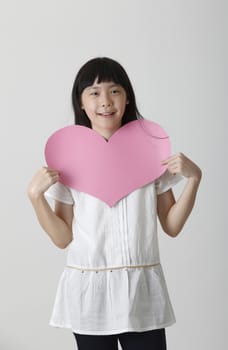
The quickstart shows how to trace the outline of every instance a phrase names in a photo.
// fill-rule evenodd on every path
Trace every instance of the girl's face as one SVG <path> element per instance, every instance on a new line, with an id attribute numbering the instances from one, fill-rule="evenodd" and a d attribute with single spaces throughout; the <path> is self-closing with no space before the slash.
<path id="1" fill-rule="evenodd" d="M 126 106 L 128 102 L 126 93 L 123 87 L 112 82 L 102 82 L 98 84 L 96 79 L 94 83 L 90 86 L 84 89 L 81 95 L 81 107 L 86 113 L 91 122 L 92 128 L 98 132 L 103 136 L 108 139 L 121 125 L 122 118 L 124 114 Z"/>

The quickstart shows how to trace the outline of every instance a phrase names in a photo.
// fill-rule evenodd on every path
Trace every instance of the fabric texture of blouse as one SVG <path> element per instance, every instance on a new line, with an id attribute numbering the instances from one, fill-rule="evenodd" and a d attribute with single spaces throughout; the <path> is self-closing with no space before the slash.
<path id="1" fill-rule="evenodd" d="M 172 325 L 176 320 L 169 296 L 160 260 L 157 232 L 157 195 L 166 191 L 182 179 L 180 175 L 171 175 L 167 170 L 159 179 L 134 191 L 119 201 L 114 207 L 110 207 L 104 202 L 93 196 L 65 186 L 58 182 L 53 185 L 45 192 L 45 196 L 73 206 L 74 213 L 72 226 L 73 238 L 67 249 L 67 262 L 59 282 L 50 323 L 50 326 L 68 328 L 78 334 L 103 335 L 115 334 L 132 331 L 138 332 L 166 327 Z"/>

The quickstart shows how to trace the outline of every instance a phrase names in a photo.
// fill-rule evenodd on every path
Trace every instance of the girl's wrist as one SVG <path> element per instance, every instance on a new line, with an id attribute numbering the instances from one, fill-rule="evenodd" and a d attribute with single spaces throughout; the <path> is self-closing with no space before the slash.
<path id="1" fill-rule="evenodd" d="M 40 199 L 44 197 L 44 193 L 42 192 L 36 192 L 30 189 L 29 191 L 28 189 L 28 196 L 31 201 L 35 201 Z"/>
<path id="2" fill-rule="evenodd" d="M 188 180 L 197 185 L 199 185 L 200 182 L 202 177 L 202 173 L 200 169 L 199 169 L 195 175 L 189 177 Z"/>

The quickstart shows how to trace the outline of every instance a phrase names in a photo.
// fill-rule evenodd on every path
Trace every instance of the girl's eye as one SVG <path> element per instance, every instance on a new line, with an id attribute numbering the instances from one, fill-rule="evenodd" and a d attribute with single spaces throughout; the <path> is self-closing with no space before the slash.
<path id="1" fill-rule="evenodd" d="M 111 93 L 116 94 L 120 92 L 118 91 L 120 90 L 116 89 L 111 91 L 113 92 Z"/>
<path id="2" fill-rule="evenodd" d="M 99 94 L 95 91 L 93 92 L 91 92 L 90 95 L 95 96 Z"/>

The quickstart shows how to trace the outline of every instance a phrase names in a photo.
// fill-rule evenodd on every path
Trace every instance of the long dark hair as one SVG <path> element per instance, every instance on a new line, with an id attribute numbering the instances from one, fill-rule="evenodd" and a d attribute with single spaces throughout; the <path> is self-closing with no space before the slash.
<path id="1" fill-rule="evenodd" d="M 84 110 L 81 109 L 81 95 L 84 89 L 89 86 L 93 85 L 94 81 L 97 79 L 98 84 L 102 82 L 107 82 L 112 81 L 116 84 L 120 85 L 124 88 L 129 102 L 126 106 L 124 114 L 122 120 L 122 125 L 134 120 L 143 119 L 143 118 L 139 112 L 136 104 L 135 95 L 129 78 L 126 72 L 122 66 L 116 61 L 107 57 L 98 57 L 88 61 L 82 66 L 77 75 L 73 85 L 72 94 L 72 102 L 74 111 L 75 119 L 75 124 L 82 125 L 92 128 L 91 123 L 89 119 Z"/>

